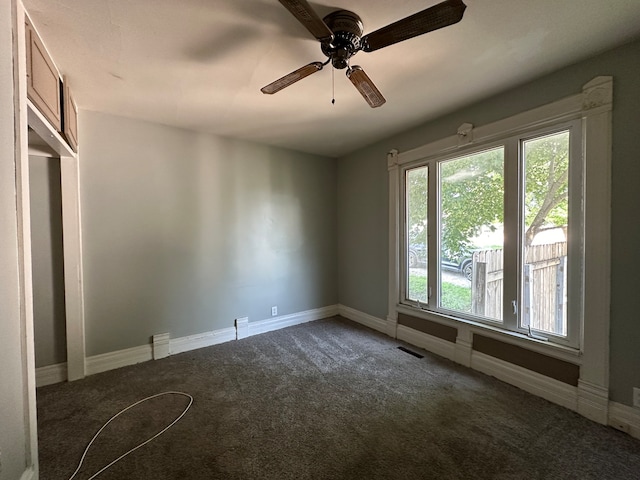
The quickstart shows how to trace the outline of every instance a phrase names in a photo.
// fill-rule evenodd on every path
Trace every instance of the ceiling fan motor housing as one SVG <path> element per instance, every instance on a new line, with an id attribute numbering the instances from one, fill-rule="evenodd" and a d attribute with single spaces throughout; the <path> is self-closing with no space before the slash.
<path id="1" fill-rule="evenodd" d="M 324 54 L 329 57 L 334 68 L 341 69 L 348 67 L 348 60 L 361 49 L 361 40 L 363 33 L 363 25 L 359 16 L 352 12 L 347 10 L 338 10 L 327 15 L 323 20 L 325 23 L 334 34 L 334 38 L 332 42 L 325 42 L 321 44 L 321 48 Z"/>

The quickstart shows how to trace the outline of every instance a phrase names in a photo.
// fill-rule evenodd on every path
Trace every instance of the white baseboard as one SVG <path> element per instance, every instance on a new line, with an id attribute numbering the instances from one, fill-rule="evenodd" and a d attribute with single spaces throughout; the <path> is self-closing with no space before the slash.
<path id="1" fill-rule="evenodd" d="M 455 344 L 451 342 L 433 336 L 402 325 L 397 325 L 397 339 L 401 340 L 431 352 L 435 354 L 451 360 L 455 360 Z"/>
<path id="2" fill-rule="evenodd" d="M 67 363 L 65 362 L 36 368 L 36 388 L 63 382 L 67 380 Z"/>
<path id="3" fill-rule="evenodd" d="M 87 375 L 95 374 L 151 360 L 153 359 L 152 344 L 140 346 L 88 357 L 86 360 L 86 371 Z"/>
<path id="4" fill-rule="evenodd" d="M 578 388 L 519 366 L 473 350 L 471 358 L 471 368 L 501 380 L 542 398 L 577 412 L 578 394 Z"/>
<path id="5" fill-rule="evenodd" d="M 629 434 L 635 438 L 640 439 L 640 409 L 613 402 L 609 402 L 609 419 L 608 423 L 615 428 Z"/>
<path id="6" fill-rule="evenodd" d="M 609 394 L 608 389 L 583 380 L 578 380 L 578 388 L 577 411 L 582 415 L 598 423 L 606 425 L 608 422 Z"/>
<path id="7" fill-rule="evenodd" d="M 260 334 L 279 329 L 314 321 L 333 316 L 338 315 L 339 309 L 337 305 L 328 306 L 296 313 L 253 322 L 249 322 L 249 336 Z"/>
<path id="8" fill-rule="evenodd" d="M 236 339 L 236 328 L 233 327 L 226 328 L 202 333 L 174 339 L 170 339 L 169 343 L 170 355 L 173 355 L 193 350 L 231 341 Z"/>
<path id="9" fill-rule="evenodd" d="M 386 334 L 388 333 L 388 326 L 387 321 L 343 305 L 338 305 L 338 314 L 350 320 Z"/>
<path id="10" fill-rule="evenodd" d="M 150 344 L 98 355 L 86 358 L 86 374 L 90 375 L 147 361 L 153 360 L 153 346 Z M 244 336 L 248 330 L 248 335 L 254 335 L 337 315 L 338 311 L 338 305 L 325 307 L 255 322 L 249 322 L 248 327 L 240 322 Z M 173 355 L 226 342 L 236 340 L 238 331 L 236 326 L 172 339 L 168 339 L 169 345 L 169 354 Z M 53 367 L 52 372 L 42 373 L 43 378 L 53 378 Z"/>

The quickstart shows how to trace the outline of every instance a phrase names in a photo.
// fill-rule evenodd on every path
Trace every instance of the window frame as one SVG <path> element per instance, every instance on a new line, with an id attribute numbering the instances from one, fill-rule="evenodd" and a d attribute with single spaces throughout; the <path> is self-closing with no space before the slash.
<path id="1" fill-rule="evenodd" d="M 434 218 L 438 219 L 438 221 L 431 222 L 430 227 L 429 237 L 437 253 L 441 251 L 441 238 L 440 240 L 442 211 L 441 212 L 442 198 L 439 190 L 441 187 L 441 171 L 440 164 L 452 160 L 477 154 L 502 147 L 503 151 L 503 176 L 505 171 L 507 159 L 507 151 L 505 143 L 502 139 L 485 144 L 477 144 L 473 146 L 476 148 L 466 148 L 462 149 L 458 152 L 439 158 L 436 156 L 431 160 L 434 164 L 434 168 L 435 173 L 434 186 L 436 193 L 433 200 L 433 209 L 429 213 L 433 212 Z M 468 314 L 443 307 L 439 304 L 442 297 L 441 286 L 442 288 L 442 268 L 439 256 L 436 256 L 434 264 L 429 273 L 434 278 L 438 280 L 434 284 L 434 288 L 432 294 L 435 300 L 434 311 L 465 321 L 470 321 L 484 323 L 500 328 L 498 322 L 471 314 Z"/>
<path id="2" fill-rule="evenodd" d="M 488 362 L 473 349 L 474 334 L 479 334 L 581 366 L 575 399 L 575 409 L 585 417 L 606 424 L 608 405 L 611 242 L 610 224 L 613 87 L 613 77 L 599 76 L 586 83 L 578 93 L 495 122 L 477 127 L 466 123 L 450 136 L 407 151 L 391 150 L 386 157 L 389 177 L 389 201 L 388 312 L 384 329 L 390 336 L 418 344 L 436 353 L 469 367 L 484 370 Z M 442 314 L 435 314 L 400 303 L 400 292 L 402 263 L 400 258 L 402 213 L 404 208 L 400 191 L 400 166 L 430 156 L 460 152 L 461 148 L 474 143 L 487 143 L 495 139 L 578 119 L 581 123 L 585 171 L 583 201 L 585 205 L 584 244 L 584 293 L 581 307 L 583 315 L 580 348 L 572 348 L 512 332 L 496 329 L 488 325 L 471 321 L 463 322 Z M 397 322 L 400 313 L 457 328 L 456 342 L 449 343 L 419 332 Z M 552 392 L 544 398 L 556 398 Z"/>
<path id="3" fill-rule="evenodd" d="M 533 331 L 539 337 L 546 338 L 555 343 L 580 349 L 581 334 L 583 321 L 584 291 L 584 279 L 583 275 L 585 263 L 584 250 L 585 236 L 584 232 L 585 216 L 584 203 L 585 181 L 585 161 L 582 121 L 577 119 L 534 131 L 529 135 L 521 136 L 518 147 L 518 151 L 521 170 L 518 180 L 519 188 L 523 189 L 526 185 L 524 178 L 525 159 L 523 158 L 524 142 L 533 140 L 565 131 L 570 131 L 569 156 L 568 226 L 567 235 L 567 268 L 568 272 L 567 285 L 567 333 L 566 337 L 538 330 Z M 523 249 L 518 252 L 518 271 L 523 274 L 524 251 L 523 242 L 520 237 L 523 233 L 518 231 L 518 247 Z M 527 334 L 527 329 L 520 325 L 522 318 L 518 317 L 517 330 Z M 519 306 L 523 297 L 523 286 L 519 284 Z M 518 197 L 523 202 L 525 192 L 520 190 Z M 524 207 L 520 206 L 520 216 L 524 215 Z M 518 275 L 519 282 L 523 282 L 523 276 Z M 524 227 L 524 221 L 520 224 Z"/>
<path id="4" fill-rule="evenodd" d="M 399 304 L 465 322 L 485 324 L 496 329 L 545 340 L 557 344 L 579 349 L 580 345 L 583 282 L 580 274 L 584 265 L 582 227 L 584 223 L 582 206 L 583 178 L 582 129 L 579 119 L 552 123 L 543 127 L 536 126 L 511 135 L 486 142 L 474 142 L 453 151 L 407 162 L 400 166 L 401 229 L 400 256 L 402 265 Z M 441 167 L 444 163 L 499 148 L 503 150 L 504 231 L 505 237 L 518 239 L 513 246 L 503 242 L 504 277 L 502 315 L 502 321 L 449 309 L 441 305 L 441 280 L 442 266 L 439 260 L 441 229 Z M 525 142 L 564 131 L 570 133 L 569 190 L 568 279 L 567 306 L 567 335 L 563 336 L 522 327 L 522 313 L 520 307 L 514 312 L 511 305 L 514 300 L 517 306 L 522 305 L 523 283 L 524 188 L 525 160 L 523 155 Z M 408 201 L 407 179 L 410 171 L 426 167 L 428 183 L 427 219 L 436 219 L 427 223 L 427 278 L 436 280 L 427 284 L 427 302 L 413 300 L 408 297 Z"/>

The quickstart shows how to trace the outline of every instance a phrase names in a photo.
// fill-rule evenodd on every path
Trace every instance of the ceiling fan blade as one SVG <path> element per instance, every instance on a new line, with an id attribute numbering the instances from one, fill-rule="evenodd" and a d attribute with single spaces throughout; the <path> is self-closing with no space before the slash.
<path id="1" fill-rule="evenodd" d="M 323 63 L 319 62 L 313 62 L 288 74 L 266 86 L 260 90 L 265 94 L 273 94 L 314 73 L 323 69 Z"/>
<path id="2" fill-rule="evenodd" d="M 378 107 L 384 104 L 386 100 L 368 76 L 360 66 L 355 65 L 347 70 L 346 75 L 372 108 Z"/>
<path id="3" fill-rule="evenodd" d="M 321 18 L 319 17 L 306 0 L 279 0 L 282 5 L 292 14 L 296 17 L 296 19 L 306 27 L 313 36 L 321 42 L 331 42 L 334 37 L 333 33 Z"/>
<path id="4" fill-rule="evenodd" d="M 366 52 L 371 52 L 396 43 L 457 23 L 462 19 L 466 6 L 461 0 L 447 0 L 443 2 L 377 30 L 367 35 L 362 38 L 363 47 L 362 50 Z"/>

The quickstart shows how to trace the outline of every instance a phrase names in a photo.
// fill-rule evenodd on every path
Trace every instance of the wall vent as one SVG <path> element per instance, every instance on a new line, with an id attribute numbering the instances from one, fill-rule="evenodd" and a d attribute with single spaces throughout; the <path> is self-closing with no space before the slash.
<path id="1" fill-rule="evenodd" d="M 235 320 L 236 332 L 236 339 L 238 340 L 249 337 L 249 321 L 248 317 L 243 317 Z"/>
<path id="2" fill-rule="evenodd" d="M 170 353 L 169 349 L 170 335 L 169 333 L 164 333 L 162 334 L 153 335 L 153 359 L 156 360 L 168 357 Z"/>

